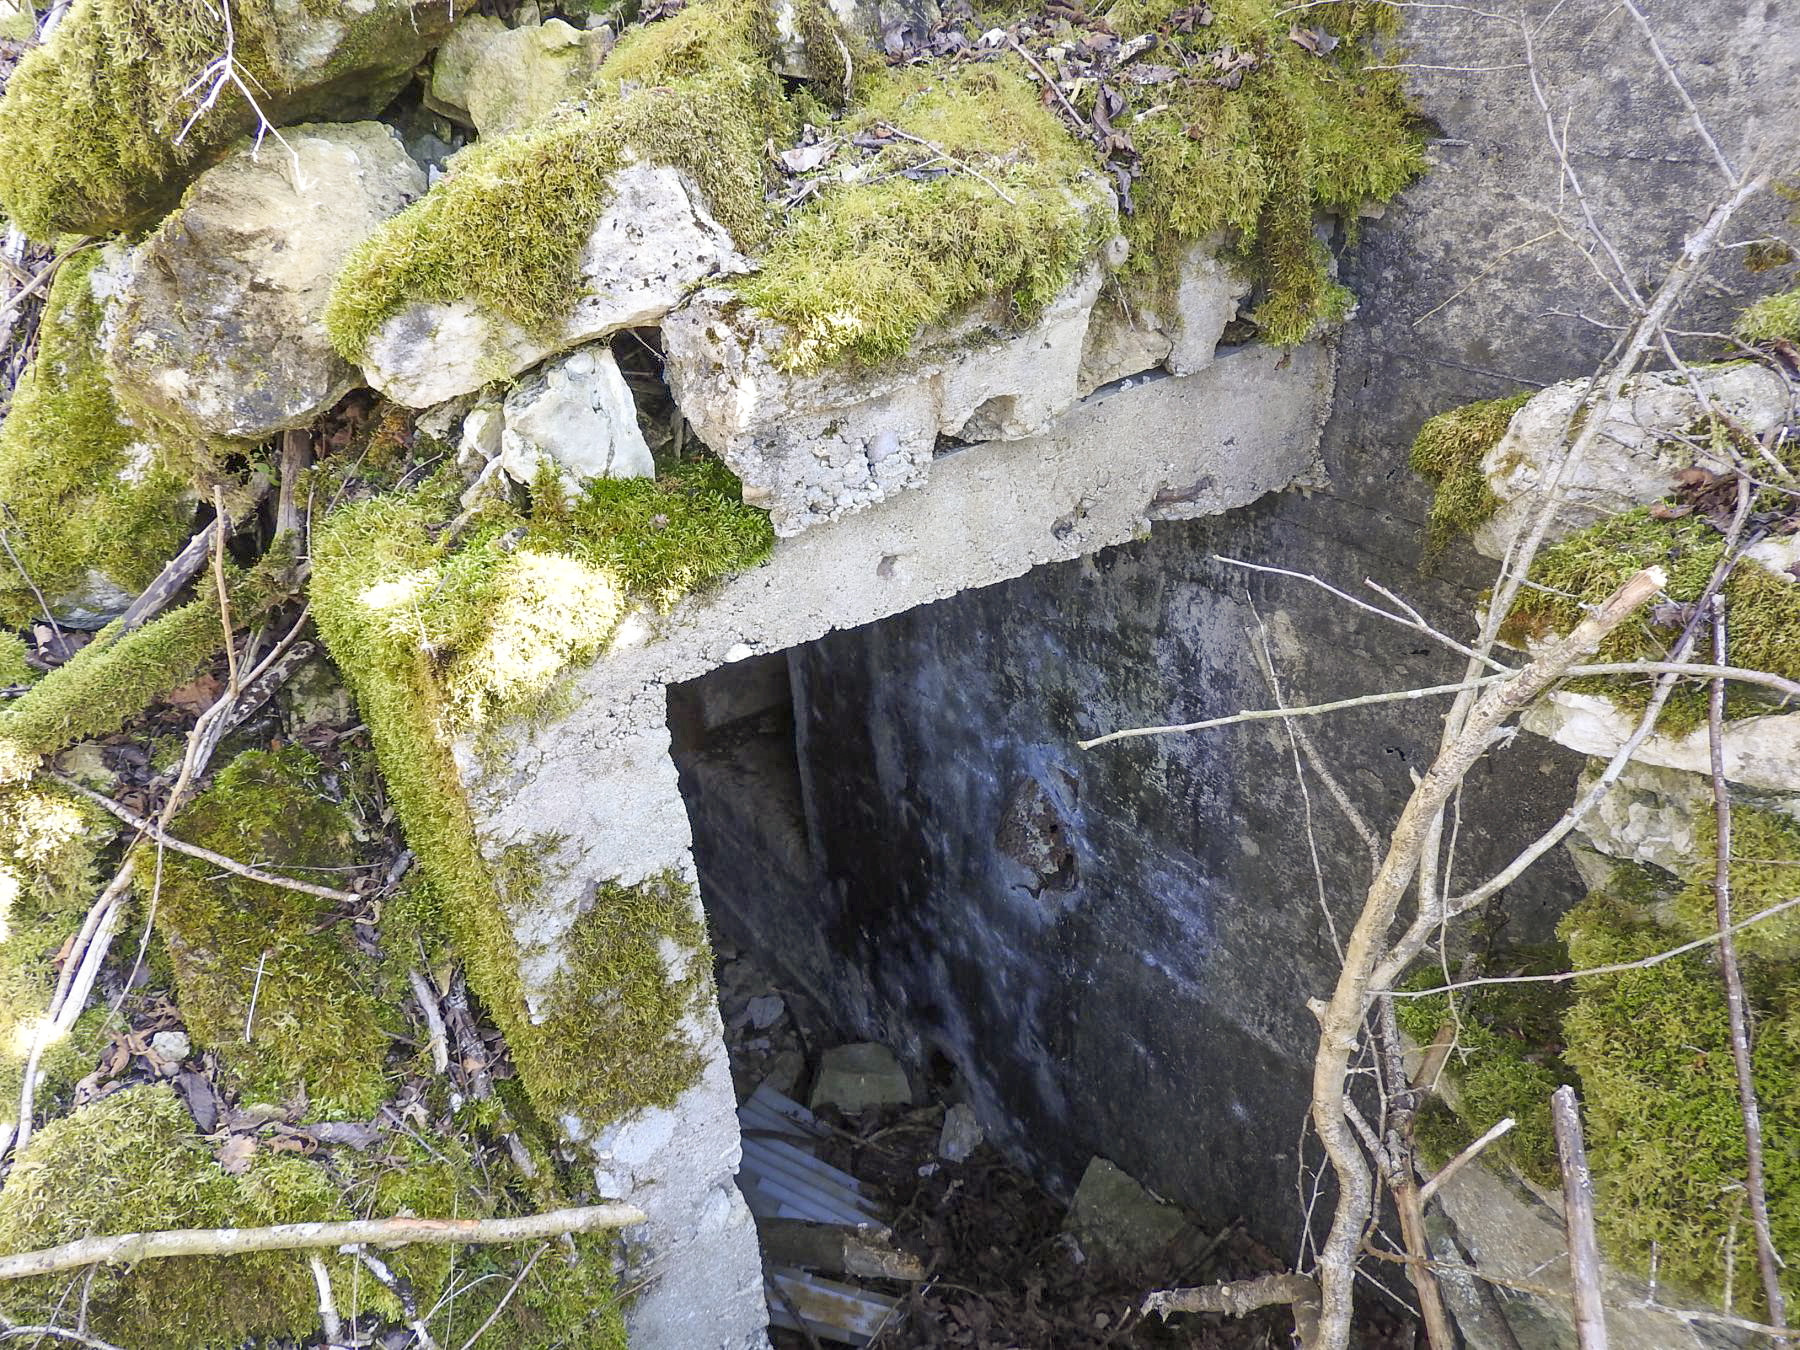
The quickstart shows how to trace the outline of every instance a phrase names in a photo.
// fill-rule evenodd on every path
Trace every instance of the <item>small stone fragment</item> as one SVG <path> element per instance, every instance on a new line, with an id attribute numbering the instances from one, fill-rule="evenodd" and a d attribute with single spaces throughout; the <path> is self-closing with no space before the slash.
<path id="1" fill-rule="evenodd" d="M 1121 1264 L 1142 1263 L 1168 1254 L 1190 1229 L 1179 1208 L 1158 1199 L 1112 1162 L 1096 1156 L 1089 1164 L 1077 1189 L 1064 1228 L 1077 1236 L 1091 1254 Z"/>
<path id="2" fill-rule="evenodd" d="M 176 1030 L 164 1030 L 156 1033 L 152 1036 L 150 1046 L 152 1053 L 158 1058 L 171 1063 L 177 1063 L 186 1059 L 191 1052 L 191 1042 L 187 1032 Z"/>
<path id="3" fill-rule="evenodd" d="M 766 1030 L 772 1027 L 785 1015 L 786 1009 L 784 1000 L 777 994 L 768 994 L 750 998 L 747 1008 L 750 1023 L 756 1030 Z"/>
<path id="4" fill-rule="evenodd" d="M 947 1161 L 957 1163 L 965 1161 L 984 1140 L 984 1133 L 971 1106 L 959 1103 L 950 1106 L 946 1113 L 937 1148 L 938 1155 Z"/>
<path id="5" fill-rule="evenodd" d="M 889 1049 L 877 1043 L 856 1043 L 831 1049 L 824 1053 L 809 1104 L 814 1110 L 829 1104 L 848 1114 L 854 1114 L 875 1106 L 912 1104 L 912 1092 L 907 1076 Z"/>
<path id="6" fill-rule="evenodd" d="M 516 481 L 529 486 L 546 456 L 574 486 L 599 478 L 653 477 L 654 461 L 638 425 L 633 397 L 609 348 L 589 346 L 548 364 L 535 376 L 522 381 L 506 398 L 499 456 L 503 470 Z"/>

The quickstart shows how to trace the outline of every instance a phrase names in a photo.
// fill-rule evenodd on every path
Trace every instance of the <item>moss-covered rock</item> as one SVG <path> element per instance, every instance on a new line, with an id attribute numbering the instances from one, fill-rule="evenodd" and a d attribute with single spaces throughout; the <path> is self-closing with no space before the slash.
<path id="1" fill-rule="evenodd" d="M 1800 288 L 1763 297 L 1747 308 L 1734 325 L 1736 335 L 1747 342 L 1764 342 L 1775 341 L 1800 342 Z"/>
<path id="2" fill-rule="evenodd" d="M 1660 1280 L 1686 1297 L 1719 1301 L 1729 1284 L 1742 1311 L 1761 1311 L 1762 1295 L 1745 1195 L 1745 1145 L 1721 978 L 1711 952 L 1700 952 L 1638 970 L 1583 980 L 1565 1022 L 1568 1061 L 1580 1070 L 1588 1146 L 1600 1199 L 1596 1216 L 1608 1253 L 1630 1269 L 1646 1274 L 1654 1259 Z M 1800 1135 L 1800 971 L 1747 956 L 1742 962 L 1747 994 L 1757 1021 L 1752 1066 L 1762 1112 L 1767 1191 L 1776 1251 L 1800 1250 L 1800 1157 L 1789 1144 Z M 1675 945 L 1670 930 L 1648 920 L 1637 884 L 1626 874 L 1573 909 L 1561 926 L 1575 967 L 1641 960 Z M 1800 1292 L 1800 1274 L 1790 1270 L 1783 1279 L 1789 1298 Z"/>
<path id="3" fill-rule="evenodd" d="M 1504 435 L 1512 417 L 1532 396 L 1529 390 L 1514 395 L 1463 405 L 1428 419 L 1419 430 L 1410 452 L 1411 467 L 1437 485 L 1428 517 L 1428 555 L 1442 551 L 1456 536 L 1467 533 L 1489 518 L 1500 505 L 1482 470 L 1482 460 Z"/>
<path id="4" fill-rule="evenodd" d="M 328 1118 L 368 1118 L 387 1096 L 385 1019 L 370 993 L 375 963 L 354 948 L 334 901 L 229 875 L 200 860 L 170 854 L 164 861 L 157 919 L 172 958 L 180 1008 L 196 1046 L 218 1052 L 226 1081 L 251 1101 L 307 1101 L 311 1114 Z M 316 784 L 320 766 L 302 750 L 240 753 L 175 821 L 176 834 L 202 847 L 285 874 L 328 880 L 358 859 L 344 810 L 325 799 Z M 153 879 L 143 876 L 138 889 L 147 896 Z"/>
<path id="5" fill-rule="evenodd" d="M 419 61 L 448 30 L 449 0 L 378 0 L 356 7 L 302 0 L 227 0 L 223 7 L 158 0 L 77 0 L 50 42 L 29 54 L 8 83 L 0 108 L 0 204 L 35 238 L 66 231 L 101 234 L 145 224 L 173 204 L 190 178 L 258 123 L 258 115 L 237 85 L 227 84 L 203 110 L 229 50 L 243 85 L 254 90 L 263 113 L 277 126 L 304 120 L 352 120 L 375 113 L 393 99 Z"/>
<path id="6" fill-rule="evenodd" d="M 59 610 L 116 611 L 151 580 L 185 538 L 193 517 L 192 498 L 181 479 L 161 466 L 153 439 L 127 422 L 108 383 L 98 339 L 103 308 L 89 285 L 100 252 L 89 250 L 74 254 L 61 266 L 49 292 L 39 332 L 37 356 L 18 381 L 10 411 L 0 428 L 0 500 L 8 509 L 6 536 L 23 569 Z M 17 570 L 7 563 L 0 569 L 0 623 L 22 626 L 38 616 L 37 600 Z"/>

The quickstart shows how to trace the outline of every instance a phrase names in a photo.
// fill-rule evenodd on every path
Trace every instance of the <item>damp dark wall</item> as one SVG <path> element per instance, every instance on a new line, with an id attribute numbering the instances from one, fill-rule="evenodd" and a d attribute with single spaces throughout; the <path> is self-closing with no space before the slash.
<path id="1" fill-rule="evenodd" d="M 1624 313 L 1567 239 L 1583 229 L 1544 136 L 1542 115 L 1519 71 L 1420 77 L 1436 171 L 1362 228 L 1340 263 L 1361 307 L 1339 340 L 1338 399 L 1324 439 L 1321 482 L 1214 520 L 1157 525 L 1149 539 L 799 648 L 760 674 L 763 710 L 731 721 L 733 672 L 715 675 L 713 728 L 690 706 L 684 767 L 703 885 L 716 917 L 776 959 L 852 1033 L 884 1039 L 918 1063 L 953 1064 L 1000 1143 L 1064 1187 L 1099 1153 L 1215 1220 L 1243 1214 L 1264 1237 L 1286 1240 L 1299 1220 L 1295 1167 L 1315 1031 L 1305 1001 L 1328 994 L 1337 967 L 1325 909 L 1346 932 L 1370 873 L 1366 848 L 1309 771 L 1310 823 L 1286 733 L 1269 723 L 1078 750 L 1075 739 L 1132 724 L 1200 720 L 1271 702 L 1252 654 L 1265 630 L 1287 700 L 1296 704 L 1458 679 L 1459 657 L 1296 580 L 1227 566 L 1219 556 L 1312 573 L 1352 590 L 1370 577 L 1403 593 L 1435 622 L 1462 635 L 1492 565 L 1458 551 L 1421 570 L 1425 489 L 1406 468 L 1406 448 L 1423 417 L 1463 402 L 1589 373 Z M 1544 80 L 1570 115 L 1571 158 L 1633 285 L 1647 291 L 1724 184 L 1624 11 L 1588 0 L 1565 5 L 1538 38 Z M 1766 6 L 1702 2 L 1648 11 L 1735 166 L 1753 146 L 1791 166 L 1797 41 Z M 1473 880 L 1503 863 L 1568 807 L 1578 760 L 1524 735 L 1477 767 L 1462 804 L 1458 875 Z M 1377 832 L 1385 832 L 1434 752 L 1442 703 L 1366 707 L 1308 724 L 1323 760 Z M 1454 15 L 1409 30 L 1410 60 L 1465 67 L 1518 62 L 1513 33 Z M 1494 919 L 1513 935 L 1540 933 L 1578 896 L 1575 873 L 1557 853 L 1506 894 Z M 1752 278 L 1729 253 L 1697 290 L 1680 327 L 1720 328 L 1747 295 L 1794 283 L 1788 273 Z M 1736 240 L 1781 224 L 1779 202 L 1746 214 Z"/>

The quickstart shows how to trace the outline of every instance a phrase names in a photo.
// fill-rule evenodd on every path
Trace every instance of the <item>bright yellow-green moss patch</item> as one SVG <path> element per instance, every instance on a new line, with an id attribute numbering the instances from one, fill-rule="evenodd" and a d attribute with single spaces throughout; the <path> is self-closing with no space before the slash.
<path id="1" fill-rule="evenodd" d="M 631 595 L 667 604 L 681 592 L 756 561 L 773 542 L 766 519 L 737 501 L 723 469 L 705 462 L 684 466 L 667 480 L 598 483 L 574 502 L 550 501 L 530 520 L 499 507 L 447 558 L 432 528 L 452 510 L 454 482 L 434 483 L 414 494 L 373 498 L 335 513 L 315 536 L 313 596 L 322 635 L 355 691 L 400 818 L 467 969 L 469 983 L 505 1034 L 532 1102 L 547 1120 L 573 1109 L 598 1120 L 674 1095 L 692 1074 L 691 1050 L 676 1032 L 674 1010 L 694 994 L 685 975 L 665 982 L 640 959 L 666 936 L 698 948 L 691 918 L 660 881 L 637 893 L 599 896 L 570 943 L 579 954 L 545 1024 L 534 1023 L 526 1007 L 509 909 L 530 903 L 541 862 L 530 850 L 513 850 L 498 873 L 483 859 L 449 747 L 453 737 L 540 702 L 563 665 L 593 656 L 610 636 L 615 609 L 573 639 L 532 608 L 549 597 L 522 583 L 557 558 L 607 597 Z M 495 633 L 508 633 L 529 649 L 511 654 L 508 680 L 475 669 L 467 654 L 485 649 Z M 616 1074 L 594 1074 L 596 1027 L 632 1040 Z M 609 981 L 621 992 L 623 1015 L 596 996 Z"/>
<path id="2" fill-rule="evenodd" d="M 1588 1146 L 1599 1192 L 1597 1216 L 1603 1242 L 1613 1257 L 1636 1272 L 1647 1272 L 1654 1252 L 1660 1279 L 1687 1298 L 1721 1300 L 1729 1262 L 1739 1308 L 1753 1314 L 1763 1311 L 1754 1240 L 1744 1197 L 1745 1149 L 1722 987 L 1714 957 L 1706 951 L 1635 971 L 1583 980 L 1565 1022 L 1567 1059 L 1580 1070 Z M 1753 1064 L 1763 1121 L 1768 1197 L 1777 1252 L 1800 1251 L 1800 1156 L 1789 1144 L 1800 1135 L 1800 978 L 1793 967 L 1744 959 L 1745 990 L 1757 1015 Z M 1674 946 L 1670 931 L 1644 919 L 1623 885 L 1593 894 L 1566 917 L 1561 928 L 1576 967 L 1637 960 Z M 1790 1299 L 1800 1292 L 1800 1270 L 1790 1269 L 1783 1280 Z"/>
<path id="3" fill-rule="evenodd" d="M 375 963 L 355 949 L 332 901 L 219 873 L 211 864 L 172 854 L 165 859 L 158 919 L 173 962 L 180 1007 L 196 1045 L 218 1052 L 230 1081 L 252 1101 L 291 1101 L 303 1094 L 313 1115 L 328 1118 L 368 1118 L 386 1097 L 384 1020 L 368 989 Z M 251 751 L 238 755 L 178 819 L 174 831 L 193 843 L 270 870 L 330 884 L 357 860 L 350 828 L 342 810 L 324 799 L 313 782 L 319 767 L 309 754 L 292 748 L 273 753 Z M 151 878 L 143 875 L 138 890 L 147 896 Z"/>
<path id="4" fill-rule="evenodd" d="M 594 226 L 612 196 L 611 175 L 633 156 L 684 170 L 697 181 L 714 215 L 745 248 L 758 244 L 767 230 L 762 191 L 768 171 L 764 143 L 789 135 L 793 123 L 772 64 L 773 24 L 763 0 L 711 0 L 627 35 L 607 58 L 586 109 L 464 151 L 444 181 L 360 245 L 340 271 L 325 318 L 333 341 L 347 359 L 358 360 L 380 326 L 411 303 L 472 300 L 530 329 L 541 329 L 569 310 L 580 294 L 579 257 Z"/>
<path id="5" fill-rule="evenodd" d="M 123 421 L 106 378 L 95 339 L 102 311 L 88 280 L 101 255 L 93 249 L 67 259 L 48 293 L 36 358 L 17 384 L 11 410 L 0 427 L 0 500 L 11 513 L 0 524 L 29 577 L 52 599 L 80 591 L 91 569 L 131 592 L 148 583 L 183 541 L 194 513 L 181 481 L 155 463 L 152 445 Z M 12 563 L 0 555 L 0 623 L 19 625 L 39 617 L 36 600 Z"/>
<path id="6" fill-rule="evenodd" d="M 1677 602 L 1689 602 L 1700 596 L 1723 550 L 1724 536 L 1696 515 L 1669 522 L 1655 519 L 1648 508 L 1637 508 L 1572 535 L 1541 551 L 1530 572 L 1538 587 L 1522 589 L 1502 630 L 1503 640 L 1514 642 L 1571 629 L 1582 617 L 1582 606 L 1597 604 L 1637 571 L 1654 564 L 1669 572 L 1668 595 Z M 1726 583 L 1729 663 L 1800 680 L 1800 588 L 1753 563 L 1741 562 Z M 1596 661 L 1615 662 L 1664 658 L 1680 629 L 1655 627 L 1648 610 L 1614 631 L 1599 648 Z M 1678 736 L 1705 722 L 1706 694 L 1703 686 L 1691 685 L 1676 689 L 1658 728 Z M 1647 698 L 1651 677 L 1610 677 L 1573 683 L 1574 688 L 1605 694 L 1627 707 L 1643 707 Z M 1727 713 L 1740 717 L 1764 706 L 1734 687 Z"/>
<path id="7" fill-rule="evenodd" d="M 1072 140 L 1022 77 L 1004 68 L 981 66 L 963 69 L 905 68 L 873 82 L 870 94 L 840 128 L 846 136 L 891 124 L 936 148 L 902 142 L 873 159 L 860 181 L 829 188 L 790 220 L 756 273 L 740 283 L 740 292 L 757 310 L 792 330 L 779 358 L 793 369 L 814 369 L 849 355 L 871 363 L 906 352 L 922 327 L 988 296 L 1007 297 L 1018 320 L 1030 320 L 1066 285 L 1116 226 L 1109 193 L 1085 149 Z M 966 169 L 919 183 L 900 176 L 902 170 L 937 159 L 939 152 Z"/>
<path id="8" fill-rule="evenodd" d="M 1739 318 L 1734 328 L 1736 335 L 1746 342 L 1785 340 L 1791 342 L 1800 341 L 1800 287 L 1762 298 L 1751 305 Z"/>
<path id="9" fill-rule="evenodd" d="M 1732 811 L 1730 881 L 1732 918 L 1736 922 L 1800 894 L 1800 823 L 1785 814 L 1738 803 Z M 1675 913 L 1692 936 L 1708 935 L 1717 929 L 1714 883 L 1717 828 L 1712 810 L 1700 812 L 1693 865 L 1675 899 Z M 1800 957 L 1800 912 L 1788 911 L 1758 923 L 1735 936 L 1738 950 L 1748 956 L 1790 962 Z"/>
<path id="10" fill-rule="evenodd" d="M 16 687 L 29 684 L 35 681 L 41 673 L 28 662 L 27 657 L 30 647 L 17 633 L 0 631 L 0 686 Z"/>
<path id="11" fill-rule="evenodd" d="M 1490 488 L 1480 466 L 1483 458 L 1502 438 L 1514 414 L 1530 399 L 1529 390 L 1512 396 L 1467 404 L 1430 418 L 1422 425 L 1409 454 L 1412 468 L 1437 484 L 1428 519 L 1428 553 L 1438 553 L 1456 536 L 1466 533 L 1487 520 L 1500 505 Z"/>
<path id="12" fill-rule="evenodd" d="M 248 1226 L 347 1217 L 324 1171 L 293 1156 L 260 1151 L 242 1177 L 230 1177 L 217 1164 L 173 1091 L 161 1085 L 127 1089 L 42 1128 L 17 1160 L 0 1196 L 0 1250 L 22 1251 L 94 1235 L 186 1227 Z M 129 1344 L 188 1350 L 239 1345 L 247 1336 L 304 1334 L 318 1327 L 317 1297 L 304 1254 L 288 1252 L 226 1258 L 177 1258 L 134 1268 L 100 1267 L 88 1290 L 90 1328 L 97 1336 Z M 4 1310 L 15 1321 L 46 1322 L 69 1294 L 70 1276 L 12 1282 L 0 1289 Z"/>
<path id="13" fill-rule="evenodd" d="M 199 673 L 224 647 L 226 639 L 216 596 L 204 595 L 130 633 L 118 636 L 116 623 L 107 628 L 63 666 L 49 673 L 27 694 L 0 708 L 0 784 L 29 775 L 39 758 L 80 739 L 117 730 L 153 701 Z M 236 623 L 253 623 L 286 596 L 291 557 L 277 550 L 232 584 L 232 612 Z"/>
<path id="14" fill-rule="evenodd" d="M 1556 1183 L 1559 1173 L 1549 1114 L 1549 1094 L 1573 1076 L 1559 1056 L 1562 1016 L 1573 995 L 1566 985 L 1488 986 L 1456 994 L 1457 1041 L 1445 1069 L 1456 1085 L 1455 1117 L 1461 1129 L 1447 1131 L 1442 1117 L 1434 1117 L 1430 1125 L 1439 1132 L 1427 1138 L 1460 1138 L 1464 1144 L 1510 1114 L 1518 1123 L 1499 1148 L 1528 1177 L 1550 1186 Z M 1429 1044 L 1453 1017 L 1448 995 L 1396 999 L 1396 1012 L 1402 1028 L 1420 1044 Z M 1559 943 L 1508 951 L 1488 965 L 1512 973 L 1546 973 L 1567 968 L 1567 954 Z M 1443 984 L 1443 971 L 1434 964 L 1409 981 L 1410 988 L 1429 988 Z"/>

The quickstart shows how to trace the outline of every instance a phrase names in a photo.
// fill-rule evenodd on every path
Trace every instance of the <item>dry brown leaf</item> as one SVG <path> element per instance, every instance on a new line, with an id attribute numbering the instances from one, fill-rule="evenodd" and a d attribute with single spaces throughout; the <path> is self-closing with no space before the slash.
<path id="1" fill-rule="evenodd" d="M 218 1160 L 223 1170 L 229 1175 L 241 1175 L 248 1169 L 257 1147 L 255 1136 L 240 1134 L 229 1137 L 218 1151 Z"/>

